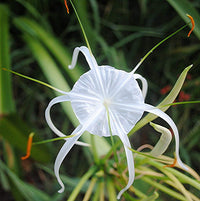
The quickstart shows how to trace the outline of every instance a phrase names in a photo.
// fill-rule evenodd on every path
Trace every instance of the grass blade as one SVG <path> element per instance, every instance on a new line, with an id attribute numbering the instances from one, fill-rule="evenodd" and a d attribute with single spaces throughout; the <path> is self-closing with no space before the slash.
<path id="1" fill-rule="evenodd" d="M 10 68 L 10 64 L 9 47 L 9 21 L 8 23 L 9 17 L 9 12 L 8 8 L 4 5 L 0 4 L 0 68 Z M 15 107 L 12 95 L 11 75 L 7 73 L 0 70 L 0 115 L 7 114 L 15 112 Z"/>

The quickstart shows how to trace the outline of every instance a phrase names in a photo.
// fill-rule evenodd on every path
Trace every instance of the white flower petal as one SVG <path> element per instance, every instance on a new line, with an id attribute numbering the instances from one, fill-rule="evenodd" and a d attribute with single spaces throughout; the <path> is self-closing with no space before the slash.
<path id="1" fill-rule="evenodd" d="M 75 67 L 77 60 L 79 52 L 81 51 L 84 55 L 86 59 L 88 64 L 91 69 L 96 67 L 98 66 L 96 61 L 94 57 L 87 47 L 83 46 L 79 47 L 76 47 L 74 50 L 73 54 L 72 61 L 71 65 L 68 66 L 69 69 L 73 69 Z"/>
<path id="2" fill-rule="evenodd" d="M 117 102 L 116 106 L 118 106 L 122 107 L 127 110 L 140 111 L 146 111 L 156 115 L 157 116 L 161 117 L 164 120 L 169 124 L 173 131 L 175 138 L 176 147 L 175 150 L 176 155 L 178 164 L 183 168 L 183 169 L 188 170 L 188 169 L 183 163 L 180 158 L 179 153 L 179 134 L 176 126 L 172 119 L 165 113 L 159 109 L 155 107 L 148 104 L 137 104 L 129 105 L 120 103 L 119 105 Z"/>
<path id="3" fill-rule="evenodd" d="M 115 131 L 113 131 L 117 133 L 111 133 L 114 134 L 112 135 L 116 134 L 118 135 L 122 142 L 123 143 L 126 155 L 127 161 L 128 170 L 129 174 L 129 178 L 128 183 L 125 188 L 124 188 L 118 193 L 117 198 L 118 199 L 120 199 L 121 195 L 127 190 L 128 190 L 133 183 L 134 181 L 135 174 L 134 163 L 133 154 L 131 150 L 128 148 L 131 148 L 130 142 L 126 132 L 125 132 L 124 128 L 119 119 L 118 116 L 113 114 L 112 111 L 109 111 L 110 118 L 111 122 L 111 128 L 112 132 L 113 132 L 112 128 L 115 128 Z"/>
<path id="4" fill-rule="evenodd" d="M 148 88 L 148 84 L 145 78 L 139 74 L 135 74 L 133 75 L 135 79 L 139 79 L 142 83 L 142 91 L 144 99 L 146 98 L 146 96 Z"/>
<path id="5" fill-rule="evenodd" d="M 61 193 L 63 192 L 65 187 L 64 186 L 64 185 L 60 178 L 59 174 L 59 170 L 62 163 L 64 159 L 68 153 L 74 145 L 76 141 L 77 141 L 84 131 L 84 130 L 81 129 L 82 127 L 80 124 L 73 132 L 71 135 L 78 134 L 71 138 L 68 138 L 60 150 L 58 154 L 54 165 L 54 169 L 55 175 L 57 179 L 59 184 L 60 184 L 61 188 L 58 192 Z M 82 130 L 82 132 L 79 131 Z"/>
<path id="6" fill-rule="evenodd" d="M 120 191 L 117 196 L 117 199 L 120 199 L 121 195 L 127 190 L 129 189 L 132 184 L 133 184 L 135 175 L 134 162 L 132 151 L 128 148 L 132 148 L 131 147 L 127 134 L 123 134 L 119 136 L 124 146 L 125 151 L 127 160 L 129 176 L 129 178 L 127 186 Z"/>
<path id="7" fill-rule="evenodd" d="M 183 169 L 188 170 L 188 169 L 183 163 L 180 158 L 179 153 L 179 135 L 178 130 L 175 124 L 171 118 L 165 113 L 159 109 L 150 105 L 146 104 L 144 105 L 144 110 L 154 114 L 162 118 L 163 119 L 169 124 L 173 131 L 175 138 L 176 147 L 175 150 L 176 155 L 178 164 L 183 168 Z"/>
<path id="8" fill-rule="evenodd" d="M 45 116 L 47 123 L 54 133 L 58 135 L 60 137 L 65 137 L 66 135 L 64 134 L 56 128 L 51 119 L 50 114 L 50 110 L 53 105 L 59 103 L 67 101 L 70 101 L 70 99 L 69 95 L 65 95 L 57 97 L 50 101 L 49 105 L 48 106 L 45 111 Z"/>
<path id="9" fill-rule="evenodd" d="M 61 186 L 61 189 L 57 192 L 62 193 L 64 190 L 64 186 L 59 176 L 59 169 L 65 157 L 68 153 L 72 147 L 77 141 L 80 136 L 87 130 L 90 125 L 93 125 L 96 120 L 98 116 L 102 111 L 102 109 L 99 109 L 98 111 L 88 118 L 87 123 L 86 121 L 84 125 L 79 125 L 73 132 L 71 135 L 75 135 L 74 137 L 70 138 L 68 138 L 57 156 L 54 166 L 54 171 L 58 181 Z"/>

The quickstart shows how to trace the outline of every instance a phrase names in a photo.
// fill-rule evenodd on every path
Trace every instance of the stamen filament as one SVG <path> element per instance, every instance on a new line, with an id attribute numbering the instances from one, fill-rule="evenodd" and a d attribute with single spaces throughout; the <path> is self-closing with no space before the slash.
<path id="1" fill-rule="evenodd" d="M 188 14 L 187 13 L 187 17 L 189 17 L 191 21 L 192 27 L 187 36 L 190 37 L 191 34 L 194 29 L 195 25 L 195 23 L 193 17 Z"/>
<path id="2" fill-rule="evenodd" d="M 38 83 L 50 88 L 63 94 L 65 94 L 67 93 L 61 90 L 46 83 L 36 79 L 30 77 L 14 71 L 10 70 L 6 68 L 2 68 L 2 70 L 7 71 L 14 74 L 24 78 Z"/>
<path id="3" fill-rule="evenodd" d="M 65 5 L 68 15 L 69 13 L 69 9 L 67 4 L 67 0 L 64 0 Z"/>
<path id="4" fill-rule="evenodd" d="M 80 25 L 84 38 L 88 48 L 91 54 L 92 54 L 91 48 L 89 44 L 89 42 L 86 35 L 84 28 L 78 14 L 74 5 L 72 1 L 73 0 L 70 0 L 70 2 L 72 6 L 76 16 Z"/>
<path id="5" fill-rule="evenodd" d="M 177 158 L 174 158 L 174 162 L 172 164 L 166 165 L 165 164 L 164 168 L 169 167 L 175 167 L 175 166 L 177 162 Z"/>
<path id="6" fill-rule="evenodd" d="M 75 134 L 73 135 L 63 137 L 53 138 L 54 139 L 45 140 L 37 142 L 32 143 L 32 145 L 36 145 L 43 144 L 56 141 L 65 139 L 75 137 L 73 136 L 77 136 Z"/>
<path id="7" fill-rule="evenodd" d="M 151 53 L 159 46 L 167 40 L 182 30 L 187 26 L 189 25 L 187 24 L 184 25 L 176 31 L 168 36 L 162 40 L 149 51 L 147 53 L 140 61 L 136 66 L 131 72 L 133 75 L 135 72 L 139 67 Z"/>
<path id="8" fill-rule="evenodd" d="M 20 158 L 23 160 L 27 159 L 27 157 L 28 159 L 31 153 L 32 141 L 34 134 L 35 133 L 30 133 L 27 144 L 27 148 L 26 155 Z"/>

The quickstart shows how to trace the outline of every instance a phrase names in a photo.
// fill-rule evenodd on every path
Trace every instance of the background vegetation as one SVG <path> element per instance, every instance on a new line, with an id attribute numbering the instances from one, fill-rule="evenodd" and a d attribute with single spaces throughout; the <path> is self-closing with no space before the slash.
<path id="1" fill-rule="evenodd" d="M 200 8 L 200 0 L 169 0 L 165 1 L 155 0 L 109 0 L 105 1 L 93 0 L 73 0 L 79 14 L 95 56 L 99 64 L 108 64 L 117 68 L 130 71 L 147 52 L 156 44 L 168 35 L 176 30 L 190 20 L 184 15 L 187 13 L 193 16 L 197 26 L 191 37 L 187 39 L 188 27 L 154 51 L 137 71 L 147 79 L 149 86 L 146 102 L 155 105 L 159 104 L 167 94 L 161 90 L 167 86 L 172 87 L 185 67 L 194 64 L 187 77 L 184 85 L 176 100 L 180 101 L 189 100 L 200 100 L 200 75 L 199 71 L 200 61 L 200 18 L 199 14 Z M 0 179 L 1 186 L 0 191 L 1 199 L 5 201 L 12 200 L 68 200 L 69 196 L 94 162 L 91 152 L 86 148 L 76 146 L 68 155 L 62 167 L 63 179 L 66 185 L 66 190 L 64 194 L 56 194 L 59 187 L 52 171 L 55 158 L 63 142 L 61 141 L 33 147 L 31 158 L 25 161 L 21 161 L 20 157 L 25 154 L 27 138 L 30 132 L 35 132 L 34 141 L 56 137 L 45 123 L 44 112 L 49 101 L 58 94 L 46 87 L 0 70 Z M 63 90 L 69 91 L 72 86 L 82 73 L 87 71 L 88 67 L 83 57 L 80 56 L 78 67 L 71 71 L 66 68 L 71 62 L 72 53 L 74 48 L 85 44 L 77 19 L 69 2 L 70 15 L 66 13 L 63 1 L 57 0 L 52 1 L 42 0 L 9 0 L 0 2 L 0 68 L 5 67 L 53 85 Z M 168 112 L 177 125 L 180 133 L 181 145 L 181 154 L 183 161 L 199 173 L 200 129 L 200 122 L 199 118 L 200 110 L 199 104 L 172 106 Z M 152 183 L 152 176 L 136 180 L 134 184 L 136 194 L 135 198 L 127 193 L 126 200 L 168 200 L 170 195 L 170 200 L 188 200 L 187 196 L 171 195 Z M 57 126 L 63 130 L 66 134 L 70 134 L 78 122 L 68 104 L 53 108 L 53 116 Z M 151 127 L 147 125 L 141 129 L 131 138 L 132 145 L 135 150 L 144 144 L 154 145 L 158 139 Z M 81 200 L 89 185 L 88 178 L 81 189 L 76 200 Z M 110 140 L 101 141 L 105 153 L 98 147 L 100 155 L 104 155 L 109 147 Z M 194 200 L 199 197 L 198 188 L 193 189 L 187 184 L 186 188 L 196 196 Z M 114 181 L 109 177 L 105 183 L 112 193 Z M 174 143 L 168 149 L 167 155 L 173 157 Z M 146 167 L 153 166 L 152 171 L 159 167 L 148 161 Z M 140 166 L 146 164 L 140 157 L 136 162 Z M 105 193 L 105 200 L 114 200 L 111 195 Z M 82 139 L 88 143 L 91 139 L 85 134 Z M 98 182 L 94 188 L 98 189 L 104 183 Z M 153 175 L 160 181 L 167 180 L 166 175 L 159 180 L 157 175 Z M 107 161 L 108 165 L 113 162 L 112 159 Z M 159 197 L 154 193 L 159 189 Z M 164 124 L 158 118 L 157 122 Z"/>

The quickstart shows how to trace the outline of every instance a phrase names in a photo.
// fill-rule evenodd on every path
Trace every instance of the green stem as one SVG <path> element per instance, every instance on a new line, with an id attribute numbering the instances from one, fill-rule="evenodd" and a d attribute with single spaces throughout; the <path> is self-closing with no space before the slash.
<path id="1" fill-rule="evenodd" d="M 194 179 L 192 179 L 184 174 L 180 172 L 173 168 L 164 168 L 168 170 L 167 171 L 175 175 L 184 183 L 186 183 L 194 187 L 199 190 L 200 190 L 200 183 L 199 183 Z M 163 164 L 152 160 L 149 160 L 148 164 L 152 165 L 157 168 L 161 171 L 163 170 Z"/>
<path id="2" fill-rule="evenodd" d="M 92 52 L 90 47 L 89 42 L 87 38 L 86 33 L 83 26 L 78 14 L 74 5 L 72 1 L 73 0 L 70 0 L 70 2 L 72 6 L 76 16 L 80 25 L 84 38 L 88 48 L 91 54 L 92 54 Z"/>
<path id="3" fill-rule="evenodd" d="M 142 180 L 146 182 L 147 183 L 148 183 L 156 188 L 157 188 L 162 191 L 171 196 L 179 200 L 186 201 L 187 201 L 185 197 L 178 193 L 157 182 L 152 180 L 152 179 L 146 177 L 142 177 Z"/>
<path id="4" fill-rule="evenodd" d="M 112 178 L 108 178 L 107 183 L 106 181 L 107 185 L 107 189 L 109 200 L 116 201 L 118 200 L 116 199 L 117 197 L 115 189 L 115 186 L 112 180 L 110 179 Z"/>
<path id="5" fill-rule="evenodd" d="M 147 53 L 140 61 L 137 65 L 135 69 L 134 67 L 134 73 L 137 69 L 144 61 L 154 50 L 167 40 L 182 30 L 186 27 L 189 23 L 185 25 L 180 28 L 176 31 L 165 38 L 156 45 L 149 51 Z"/>
<path id="6" fill-rule="evenodd" d="M 95 201 L 99 201 L 100 189 L 100 183 L 97 183 L 97 186 L 95 190 L 93 198 L 90 200 Z"/>
<path id="7" fill-rule="evenodd" d="M 114 156 L 116 164 L 118 164 L 118 159 L 116 154 L 116 150 L 114 140 L 111 127 L 110 120 L 109 110 L 107 106 L 105 106 L 107 114 L 108 122 L 109 130 L 111 138 L 112 147 L 113 147 Z"/>
<path id="8" fill-rule="evenodd" d="M 171 106 L 178 105 L 191 104 L 196 104 L 200 103 L 200 101 L 186 101 L 182 102 L 177 102 L 169 104 L 164 105 L 160 105 L 159 108 Z"/>
<path id="9" fill-rule="evenodd" d="M 100 183 L 100 188 L 99 186 L 100 190 L 99 201 L 104 201 L 104 196 L 105 194 L 104 189 L 105 183 L 103 179 Z"/>
<path id="10" fill-rule="evenodd" d="M 91 145 L 92 149 L 92 153 L 94 158 L 95 163 L 98 164 L 99 164 L 99 158 L 98 153 L 96 147 L 95 136 L 91 134 L 90 137 L 91 137 L 91 141 L 92 147 Z"/>
<path id="11" fill-rule="evenodd" d="M 73 191 L 70 196 L 67 200 L 68 201 L 74 201 L 76 198 L 82 187 L 87 180 L 93 175 L 97 168 L 94 166 L 92 166 L 85 175 L 83 175 L 80 181 L 77 185 L 75 189 Z"/>
<path id="12" fill-rule="evenodd" d="M 97 181 L 97 178 L 95 177 L 94 176 L 91 180 L 90 184 L 87 191 L 86 192 L 85 197 L 84 195 L 83 201 L 87 201 L 90 200 L 91 195 L 95 185 Z"/>

